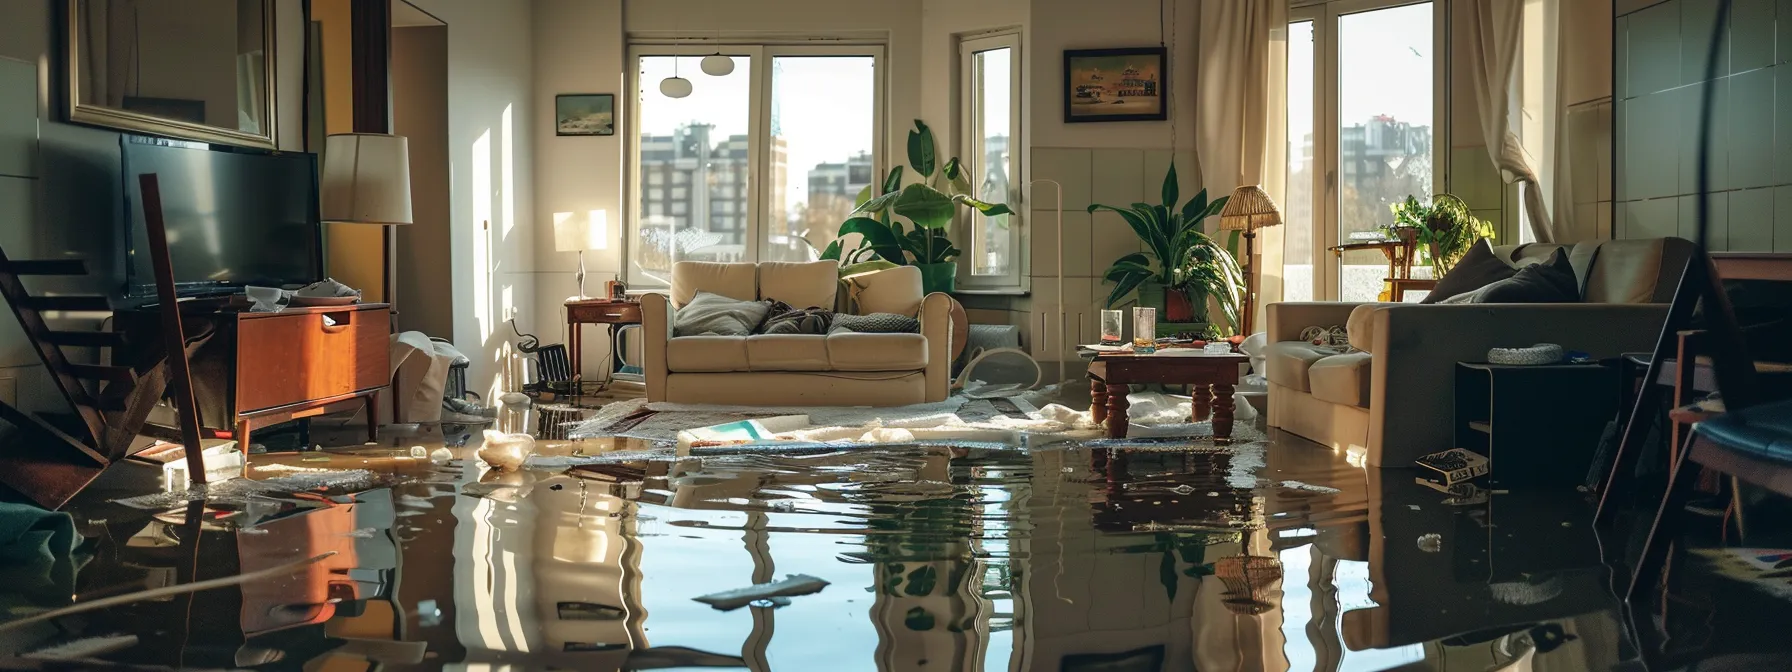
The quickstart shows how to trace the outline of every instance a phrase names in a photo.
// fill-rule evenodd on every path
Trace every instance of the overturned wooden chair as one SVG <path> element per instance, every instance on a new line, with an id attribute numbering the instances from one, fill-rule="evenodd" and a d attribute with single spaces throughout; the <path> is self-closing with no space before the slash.
<path id="1" fill-rule="evenodd" d="M 91 273 L 82 259 L 12 260 L 0 249 L 0 295 L 11 308 L 58 391 L 73 411 L 73 419 L 39 415 L 0 402 L 0 419 L 18 428 L 13 440 L 0 444 L 0 483 L 46 508 L 59 508 L 112 464 L 125 456 L 144 428 L 153 408 L 173 386 L 181 427 L 176 432 L 154 431 L 151 435 L 178 440 L 185 446 L 189 472 L 196 482 L 203 482 L 205 472 L 199 449 L 198 425 L 185 358 L 193 340 L 183 336 L 175 298 L 155 175 L 144 175 L 141 184 L 159 297 L 163 306 L 164 337 L 160 343 L 130 343 L 117 331 L 76 331 L 53 328 L 44 313 L 111 312 L 109 297 L 98 295 L 35 295 L 26 288 L 21 278 L 37 276 L 83 276 Z M 71 362 L 65 347 L 117 351 L 127 347 L 144 349 L 156 355 L 140 359 L 150 364 L 134 368 Z"/>

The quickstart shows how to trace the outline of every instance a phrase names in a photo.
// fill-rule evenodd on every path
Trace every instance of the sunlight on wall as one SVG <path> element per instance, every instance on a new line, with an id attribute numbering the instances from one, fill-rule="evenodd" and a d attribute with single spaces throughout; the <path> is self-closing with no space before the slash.
<path id="1" fill-rule="evenodd" d="M 513 106 L 506 105 L 501 115 L 501 137 L 500 158 L 501 166 L 502 232 L 501 241 L 507 241 L 515 223 L 515 170 L 514 159 L 516 152 L 514 137 Z"/>
<path id="2" fill-rule="evenodd" d="M 479 324 L 478 336 L 482 344 L 489 341 L 495 326 L 491 310 L 490 261 L 492 252 L 489 248 L 489 223 L 492 215 L 491 134 L 488 128 L 472 144 L 472 170 L 473 228 L 474 315 Z"/>

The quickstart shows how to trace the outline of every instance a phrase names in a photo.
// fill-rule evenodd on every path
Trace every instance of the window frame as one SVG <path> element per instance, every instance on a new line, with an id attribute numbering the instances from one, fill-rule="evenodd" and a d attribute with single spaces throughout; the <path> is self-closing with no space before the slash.
<path id="1" fill-rule="evenodd" d="M 628 44 L 624 91 L 629 92 L 627 120 L 639 119 L 643 89 L 658 83 L 640 81 L 641 58 L 670 56 L 697 58 L 718 53 L 748 58 L 748 171 L 744 196 L 746 212 L 728 212 L 729 217 L 741 221 L 743 232 L 743 261 L 757 261 L 760 257 L 766 222 L 765 206 L 769 199 L 772 154 L 764 149 L 771 139 L 772 61 L 778 57 L 852 56 L 873 57 L 873 135 L 871 151 L 875 175 L 884 175 L 887 138 L 887 45 L 881 41 L 832 40 L 826 45 L 813 45 L 813 40 L 708 42 L 680 40 L 643 40 Z M 657 278 L 643 272 L 634 262 L 632 248 L 639 235 L 643 209 L 641 203 L 641 132 L 635 124 L 626 124 L 623 209 L 625 226 L 621 254 L 622 278 L 632 290 L 669 290 L 670 277 Z"/>
<path id="2" fill-rule="evenodd" d="M 1339 27 L 1343 16 L 1420 4 L 1431 4 L 1433 24 L 1433 65 L 1432 190 L 1439 193 L 1449 189 L 1450 114 L 1448 76 L 1451 66 L 1449 46 L 1449 13 L 1446 0 L 1333 0 L 1289 9 L 1288 23 L 1313 21 L 1315 71 L 1313 96 L 1314 164 L 1325 169 L 1312 171 L 1313 214 L 1314 300 L 1339 301 L 1341 294 L 1341 259 L 1330 249 L 1339 244 L 1340 120 L 1339 105 L 1341 90 Z"/>
<path id="3" fill-rule="evenodd" d="M 1009 244 L 1013 258 L 1006 274 L 976 275 L 972 272 L 974 215 L 963 207 L 953 223 L 953 237 L 963 252 L 957 261 L 959 269 L 956 283 L 962 293 L 1017 293 L 1026 291 L 1030 260 L 1027 219 L 1029 214 L 1024 197 L 1027 178 L 1025 109 L 1029 107 L 1024 96 L 1026 71 L 1023 34 L 1016 28 L 959 37 L 957 42 L 958 84 L 955 104 L 957 124 L 957 157 L 972 157 L 970 167 L 981 173 L 981 166 L 975 163 L 980 156 L 982 140 L 975 102 L 976 56 L 979 52 L 1010 48 L 1009 111 L 1010 139 L 1008 153 L 1011 181 L 1005 202 L 1014 210 L 1009 227 Z"/>

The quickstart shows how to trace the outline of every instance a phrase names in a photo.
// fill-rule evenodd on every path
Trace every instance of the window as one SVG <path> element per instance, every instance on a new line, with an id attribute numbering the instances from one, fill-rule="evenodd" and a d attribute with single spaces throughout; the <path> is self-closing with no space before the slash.
<path id="1" fill-rule="evenodd" d="M 1022 63 L 1019 34 L 1002 34 L 963 39 L 960 44 L 960 147 L 958 153 L 976 199 L 1008 203 L 1019 211 L 1023 144 L 1020 140 Z M 987 216 L 962 208 L 961 222 L 954 239 L 960 249 L 960 284 L 970 289 L 1019 289 L 1022 283 L 1022 230 L 1017 215 Z"/>
<path id="2" fill-rule="evenodd" d="M 1291 11 L 1288 82 L 1288 196 L 1284 258 L 1289 279 L 1285 294 L 1288 300 L 1332 298 L 1350 301 L 1373 301 L 1381 294 L 1389 263 L 1379 251 L 1351 251 L 1339 257 L 1326 250 L 1351 240 L 1351 234 L 1378 231 L 1391 221 L 1390 206 L 1411 194 L 1423 200 L 1434 194 L 1434 170 L 1445 144 L 1432 139 L 1441 135 L 1442 100 L 1434 94 L 1441 61 L 1442 32 L 1436 29 L 1440 16 L 1432 2 L 1405 3 L 1382 0 L 1342 0 Z"/>
<path id="3" fill-rule="evenodd" d="M 881 174 L 884 125 L 881 113 L 883 46 L 824 46 L 736 45 L 688 47 L 638 45 L 632 48 L 637 132 L 631 137 L 631 177 L 670 169 L 673 184 L 692 186 L 673 190 L 671 218 L 631 215 L 626 279 L 632 287 L 666 287 L 672 263 L 681 260 L 746 261 L 807 261 L 833 241 L 840 224 L 848 218 L 858 192 Z M 719 49 L 734 60 L 734 71 L 720 78 L 702 73 L 700 61 Z M 679 100 L 659 94 L 659 82 L 675 72 L 692 82 L 692 94 Z M 636 202 L 630 213 L 649 213 L 653 192 L 634 177 L 630 187 Z"/>
<path id="4" fill-rule="evenodd" d="M 661 171 L 655 170 L 649 174 L 649 184 L 656 186 L 662 185 L 664 181 L 664 175 Z"/>

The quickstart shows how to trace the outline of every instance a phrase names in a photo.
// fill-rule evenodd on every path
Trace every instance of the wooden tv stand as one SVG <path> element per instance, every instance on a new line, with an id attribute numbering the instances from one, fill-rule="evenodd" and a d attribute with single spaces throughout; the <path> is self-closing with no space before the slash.
<path id="1" fill-rule="evenodd" d="M 208 438 L 233 438 L 246 453 L 253 429 L 323 414 L 366 408 L 368 419 L 368 441 L 377 439 L 378 418 L 374 395 L 388 385 L 392 375 L 389 362 L 390 305 L 377 303 L 322 307 L 293 307 L 277 312 L 249 312 L 239 304 L 219 305 L 215 302 L 182 302 L 183 320 L 189 339 L 210 330 L 211 336 L 190 356 L 202 434 Z M 124 332 L 127 343 L 158 343 L 159 322 L 155 308 L 119 311 L 117 329 Z"/>

